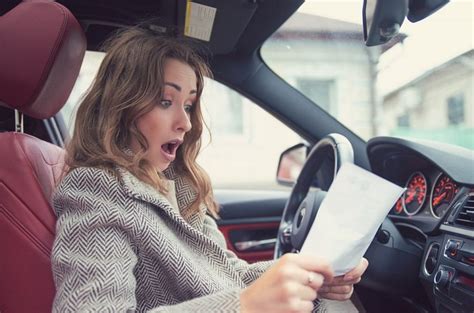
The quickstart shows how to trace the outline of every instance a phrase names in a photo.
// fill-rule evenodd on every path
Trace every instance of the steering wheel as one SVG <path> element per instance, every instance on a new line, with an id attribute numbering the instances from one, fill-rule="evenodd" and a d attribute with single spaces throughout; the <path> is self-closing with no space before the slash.
<path id="1" fill-rule="evenodd" d="M 334 160 L 334 178 L 343 163 L 349 162 L 353 164 L 353 149 L 351 144 L 347 138 L 339 134 L 330 134 L 323 138 L 312 148 L 291 192 L 290 196 L 285 206 L 279 228 L 274 254 L 274 258 L 276 259 L 288 252 L 296 251 L 300 250 L 308 233 L 326 193 L 322 190 L 310 191 L 310 187 L 314 179 L 316 174 L 327 159 L 332 153 Z"/>

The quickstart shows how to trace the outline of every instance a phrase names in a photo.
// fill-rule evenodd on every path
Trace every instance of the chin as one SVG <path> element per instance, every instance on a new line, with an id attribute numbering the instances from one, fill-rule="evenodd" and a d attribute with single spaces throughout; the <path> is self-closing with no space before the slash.
<path id="1" fill-rule="evenodd" d="M 170 163 L 162 163 L 160 164 L 155 167 L 159 170 L 158 171 L 162 172 L 167 169 L 170 165 Z"/>

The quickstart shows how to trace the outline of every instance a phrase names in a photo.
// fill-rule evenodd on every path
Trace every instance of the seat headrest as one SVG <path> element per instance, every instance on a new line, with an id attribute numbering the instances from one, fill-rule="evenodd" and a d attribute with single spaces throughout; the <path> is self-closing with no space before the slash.
<path id="1" fill-rule="evenodd" d="M 83 30 L 71 12 L 62 5 L 52 1 L 42 0 L 22 2 L 10 11 L 0 17 L 0 105 L 19 110 L 29 116 L 40 119 L 52 117 L 59 111 L 66 102 L 77 78 L 86 48 L 86 40 Z"/>

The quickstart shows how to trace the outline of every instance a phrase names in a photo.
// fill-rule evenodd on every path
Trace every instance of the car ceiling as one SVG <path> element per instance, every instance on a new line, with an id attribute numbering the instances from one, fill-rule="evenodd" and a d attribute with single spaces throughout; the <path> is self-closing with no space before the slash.
<path id="1" fill-rule="evenodd" d="M 232 53 L 243 54 L 251 54 L 274 32 L 280 27 L 283 23 L 303 2 L 302 0 L 291 1 L 285 0 L 260 1 L 256 0 L 228 0 L 224 1 L 214 0 L 201 0 L 192 2 L 216 8 L 216 12 L 210 42 L 203 42 L 213 55 L 223 55 Z M 112 32 L 121 27 L 152 20 L 160 30 L 168 34 L 179 35 L 183 34 L 187 4 L 191 1 L 185 0 L 136 0 L 132 1 L 126 0 L 59 0 L 58 2 L 67 7 L 80 22 L 86 33 L 89 50 L 98 50 L 101 44 Z M 21 1 L 15 0 L 5 0 L 0 5 L 0 14 L 4 14 Z"/>

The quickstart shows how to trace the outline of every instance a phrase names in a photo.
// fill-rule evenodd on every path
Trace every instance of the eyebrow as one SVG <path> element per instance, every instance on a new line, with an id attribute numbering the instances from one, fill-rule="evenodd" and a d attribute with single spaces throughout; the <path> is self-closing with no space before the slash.
<path id="1" fill-rule="evenodd" d="M 174 83 L 170 82 L 165 82 L 164 84 L 174 88 L 175 89 L 180 92 L 182 91 L 182 90 L 181 86 L 178 85 Z M 191 89 L 190 94 L 196 94 L 197 92 L 196 90 L 192 90 Z"/>

